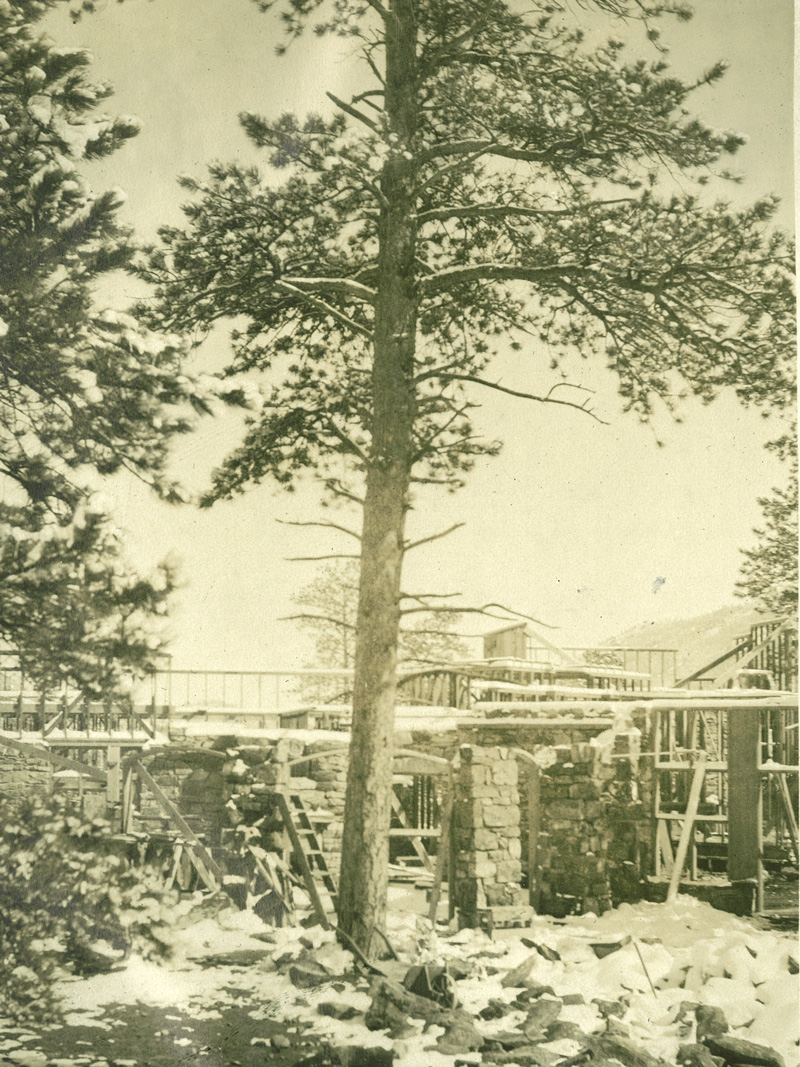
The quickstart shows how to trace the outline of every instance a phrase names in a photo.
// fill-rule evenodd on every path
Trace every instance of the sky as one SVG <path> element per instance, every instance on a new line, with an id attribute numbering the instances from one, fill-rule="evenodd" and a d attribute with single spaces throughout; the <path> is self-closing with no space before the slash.
<path id="1" fill-rule="evenodd" d="M 750 545 L 761 513 L 756 501 L 783 477 L 777 463 L 762 447 L 775 433 L 775 424 L 724 396 L 708 407 L 692 401 L 682 409 L 680 425 L 660 411 L 649 427 L 622 413 L 608 373 L 580 364 L 573 379 L 596 390 L 595 408 L 607 425 L 575 412 L 493 394 L 483 397 L 477 422 L 487 436 L 505 441 L 501 457 L 482 462 L 458 494 L 421 495 L 410 517 L 410 537 L 423 537 L 463 521 L 457 532 L 407 556 L 404 591 L 461 593 L 465 604 L 500 602 L 546 623 L 548 639 L 564 645 L 597 643 L 640 623 L 701 614 L 731 602 L 743 547 Z M 242 109 L 265 114 L 327 110 L 326 89 L 344 97 L 361 76 L 353 51 L 335 39 L 307 36 L 281 59 L 273 51 L 280 34 L 274 17 L 260 14 L 252 0 L 107 0 L 97 13 L 72 25 L 64 9 L 47 19 L 48 33 L 62 46 L 88 46 L 94 57 L 94 73 L 116 87 L 109 110 L 138 117 L 143 132 L 115 156 L 86 170 L 93 188 L 121 187 L 127 195 L 123 218 L 145 237 L 152 237 L 159 225 L 181 221 L 179 173 L 201 177 L 212 160 L 253 162 L 256 158 L 235 118 Z M 287 562 L 287 557 L 352 551 L 345 537 L 280 524 L 321 517 L 316 489 L 311 483 L 290 497 L 266 484 L 209 510 L 167 507 L 133 481 L 117 481 L 113 488 L 130 555 L 145 568 L 168 554 L 181 561 L 182 586 L 171 624 L 174 666 L 201 669 L 291 669 L 311 664 L 308 640 L 281 618 L 293 612 L 292 595 L 315 576 L 314 564 Z M 781 225 L 793 225 L 792 124 L 793 5 L 790 0 L 697 0 L 695 18 L 689 24 L 662 23 L 671 65 L 681 76 L 697 75 L 721 58 L 730 64 L 722 84 L 696 94 L 694 108 L 709 124 L 744 132 L 750 140 L 733 162 L 745 178 L 726 194 L 742 203 L 773 191 L 782 196 Z M 206 485 L 211 468 L 238 439 L 236 417 L 208 420 L 175 450 L 174 471 L 194 489 Z M 495 369 L 497 380 L 524 392 L 538 385 L 537 366 L 501 358 Z M 200 350 L 200 366 L 210 370 L 226 363 L 227 339 L 221 330 Z M 138 292 L 128 280 L 102 297 L 123 302 Z M 475 635 L 503 625 L 474 615 L 465 628 Z M 591 32 L 620 36 L 620 25 L 593 18 Z"/>

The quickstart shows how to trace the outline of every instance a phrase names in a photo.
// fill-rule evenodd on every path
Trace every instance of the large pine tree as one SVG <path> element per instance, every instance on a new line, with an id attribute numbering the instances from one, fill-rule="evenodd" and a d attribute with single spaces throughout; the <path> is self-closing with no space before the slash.
<path id="1" fill-rule="evenodd" d="M 194 388 L 180 373 L 180 347 L 173 338 L 151 334 L 128 315 L 97 308 L 92 292 L 100 279 L 130 262 L 132 239 L 117 219 L 122 193 L 91 194 L 79 172 L 80 164 L 111 154 L 138 130 L 133 120 L 107 118 L 99 109 L 111 90 L 89 78 L 87 53 L 59 48 L 38 30 L 37 23 L 59 0 L 16 0 L 0 3 L 0 463 L 0 647 L 16 655 L 27 678 L 45 687 L 68 680 L 94 694 L 118 692 L 126 673 L 151 664 L 161 642 L 157 630 L 173 580 L 172 569 L 164 564 L 150 580 L 136 575 L 125 562 L 121 536 L 111 520 L 101 490 L 104 477 L 126 468 L 170 496 L 164 473 L 168 437 L 189 427 L 185 406 Z"/>
<path id="2" fill-rule="evenodd" d="M 320 27 L 355 40 L 371 81 L 348 102 L 333 98 L 335 118 L 242 115 L 242 126 L 272 168 L 266 177 L 253 168 L 216 164 L 204 181 L 187 180 L 186 227 L 165 229 L 145 271 L 158 287 L 158 326 L 188 330 L 235 318 L 233 370 L 267 370 L 272 393 L 241 445 L 218 472 L 208 503 L 271 477 L 288 486 L 309 467 L 323 476 L 329 489 L 363 502 L 352 740 L 340 888 L 340 924 L 368 952 L 384 919 L 391 754 L 405 521 L 416 483 L 457 486 L 478 455 L 496 450 L 474 432 L 469 413 L 482 389 L 505 389 L 491 377 L 491 356 L 501 347 L 553 371 L 553 390 L 530 400 L 582 407 L 558 373 L 572 353 L 603 362 L 616 376 L 627 408 L 646 419 L 657 397 L 672 405 L 682 392 L 711 400 L 721 388 L 734 387 L 743 401 L 769 404 L 776 384 L 791 373 L 794 327 L 791 248 L 785 237 L 769 229 L 777 203 L 769 196 L 742 210 L 716 199 L 707 186 L 742 142 L 741 136 L 710 128 L 688 111 L 692 92 L 723 75 L 718 64 L 690 85 L 671 75 L 657 47 L 646 60 L 629 60 L 619 40 L 588 48 L 577 23 L 552 0 L 533 0 L 522 8 L 505 0 L 260 0 L 261 9 L 279 8 L 290 36 L 298 34 L 316 9 L 329 20 Z M 681 5 L 605 0 L 599 6 L 630 13 Z"/>

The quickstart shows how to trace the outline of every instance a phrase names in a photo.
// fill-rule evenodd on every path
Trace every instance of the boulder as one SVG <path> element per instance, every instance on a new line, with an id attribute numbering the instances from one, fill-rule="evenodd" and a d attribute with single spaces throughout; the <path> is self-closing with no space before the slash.
<path id="1" fill-rule="evenodd" d="M 508 1014 L 511 1010 L 508 1004 L 500 999 L 492 998 L 485 1007 L 478 1012 L 480 1018 L 487 1021 L 501 1018 Z"/>
<path id="2" fill-rule="evenodd" d="M 520 1031 L 514 1030 L 507 1031 L 498 1031 L 485 1039 L 484 1049 L 488 1050 L 487 1054 L 493 1055 L 497 1052 L 512 1051 L 516 1049 L 530 1044 L 527 1038 Z"/>
<path id="3" fill-rule="evenodd" d="M 688 1044 L 679 1046 L 677 1057 L 678 1064 L 688 1067 L 720 1067 L 720 1064 L 724 1062 L 717 1057 L 713 1056 L 705 1044 Z"/>
<path id="4" fill-rule="evenodd" d="M 453 1055 L 483 1048 L 484 1038 L 477 1032 L 471 1017 L 465 1012 L 457 1009 L 445 1012 L 439 1024 L 445 1026 L 445 1033 L 436 1040 L 436 1051 L 444 1055 Z"/>
<path id="5" fill-rule="evenodd" d="M 592 1043 L 595 1050 L 603 1057 L 619 1061 L 625 1067 L 661 1067 L 661 1061 L 652 1056 L 636 1043 L 628 1038 L 615 1034 L 603 1034 L 594 1038 Z"/>
<path id="6" fill-rule="evenodd" d="M 537 954 L 532 954 L 516 967 L 507 973 L 501 981 L 502 988 L 512 988 L 524 986 L 529 975 L 534 966 L 537 961 Z"/>
<path id="7" fill-rule="evenodd" d="M 584 1049 L 590 1048 L 592 1044 L 592 1040 L 581 1028 L 577 1023 L 566 1020 L 559 1019 L 548 1026 L 545 1033 L 546 1041 L 550 1042 L 567 1039 L 578 1043 Z"/>
<path id="8" fill-rule="evenodd" d="M 629 1002 L 626 997 L 615 1000 L 605 1000 L 601 998 L 593 998 L 592 1003 L 596 1005 L 600 1016 L 607 1019 L 612 1016 L 620 1018 L 624 1017 L 629 1007 Z"/>
<path id="9" fill-rule="evenodd" d="M 729 1024 L 723 1011 L 719 1006 L 703 1004 L 696 1007 L 695 1012 L 697 1023 L 696 1033 L 697 1041 L 701 1042 L 709 1037 L 713 1038 L 720 1037 L 729 1031 Z"/>
<path id="10" fill-rule="evenodd" d="M 523 1067 L 552 1067 L 563 1059 L 559 1055 L 536 1045 L 521 1045 L 512 1051 L 497 1052 L 492 1054 L 489 1062 L 499 1064 L 515 1064 Z"/>
<path id="11" fill-rule="evenodd" d="M 718 1056 L 731 1066 L 746 1065 L 750 1067 L 785 1067 L 783 1057 L 772 1048 L 742 1039 L 725 1035 L 705 1038 L 705 1043 L 713 1055 Z"/>
<path id="12" fill-rule="evenodd" d="M 523 1032 L 532 1040 L 537 1040 L 539 1034 L 543 1040 L 545 1030 L 558 1019 L 562 1006 L 562 1000 L 542 997 L 533 1002 L 528 1011 L 528 1015 L 523 1027 Z"/>
<path id="13" fill-rule="evenodd" d="M 323 966 L 312 959 L 299 959 L 290 966 L 288 973 L 290 980 L 295 987 L 302 989 L 312 988 L 329 982 L 331 977 L 330 972 Z"/>
<path id="14" fill-rule="evenodd" d="M 529 978 L 525 980 L 523 990 L 519 993 L 515 999 L 518 1004 L 527 1004 L 541 996 L 548 995 L 555 997 L 555 993 L 552 986 L 539 983 Z"/>
<path id="15" fill-rule="evenodd" d="M 439 1022 L 443 1010 L 435 1002 L 408 991 L 403 986 L 389 978 L 379 978 L 371 988 L 372 1001 L 365 1015 L 365 1024 L 369 1030 L 388 1030 L 391 1037 L 401 1037 L 409 1032 L 408 1017 L 423 1019 L 427 1023 Z"/>
<path id="16" fill-rule="evenodd" d="M 379 1047 L 346 1046 L 335 1050 L 338 1055 L 338 1063 L 343 1067 L 391 1067 L 395 1058 L 395 1050 Z"/>
<path id="17" fill-rule="evenodd" d="M 602 959 L 613 953 L 618 951 L 631 942 L 632 938 L 630 936 L 626 936 L 617 941 L 600 943 L 592 943 L 590 946 L 598 959 Z"/>
<path id="18" fill-rule="evenodd" d="M 328 1045 L 323 1045 L 311 1056 L 297 1062 L 294 1067 L 391 1067 L 395 1057 L 394 1050 L 377 1047 L 350 1046 L 335 1048 Z"/>
<path id="19" fill-rule="evenodd" d="M 523 937 L 521 940 L 522 944 L 537 951 L 539 955 L 549 962 L 555 962 L 561 959 L 559 953 L 554 949 L 544 944 L 536 942 L 531 939 Z"/>
<path id="20" fill-rule="evenodd" d="M 344 1003 L 329 1001 L 318 1003 L 317 1012 L 321 1015 L 344 1021 L 351 1019 L 357 1016 L 360 1012 L 354 1006 Z"/>

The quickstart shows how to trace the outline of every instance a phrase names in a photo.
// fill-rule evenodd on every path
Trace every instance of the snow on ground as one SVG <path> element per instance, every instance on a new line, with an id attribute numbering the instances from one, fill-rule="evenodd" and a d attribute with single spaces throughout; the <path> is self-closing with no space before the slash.
<path id="1" fill-rule="evenodd" d="M 655 1057 L 674 1062 L 679 1045 L 694 1042 L 694 1005 L 712 1004 L 723 1008 L 734 1036 L 773 1047 L 790 1067 L 800 1064 L 800 1007 L 796 936 L 766 929 L 683 895 L 673 904 L 624 905 L 599 917 L 589 915 L 558 920 L 538 916 L 529 928 L 495 931 L 492 939 L 480 931 L 465 930 L 450 936 L 434 930 L 419 913 L 419 900 L 406 891 L 392 894 L 388 933 L 402 960 L 379 965 L 398 981 L 412 963 L 458 961 L 469 965 L 469 976 L 456 983 L 460 1002 L 473 1018 L 492 998 L 511 1004 L 520 988 L 502 988 L 502 978 L 513 968 L 532 959 L 529 977 L 567 1000 L 558 1016 L 589 1034 L 606 1028 L 606 1020 L 594 1000 L 623 1001 L 621 1017 L 614 1017 L 614 1032 L 629 1037 Z M 224 1018 L 225 1006 L 248 998 L 260 1005 L 249 1012 L 254 1019 L 309 1020 L 319 1038 L 333 1044 L 395 1047 L 397 1067 L 452 1067 L 456 1057 L 430 1050 L 438 1030 L 435 1026 L 399 1041 L 365 1030 L 361 1013 L 347 1022 L 319 1015 L 317 1005 L 325 999 L 348 1004 L 363 1014 L 370 1002 L 367 978 L 352 981 L 353 956 L 336 944 L 333 933 L 318 928 L 269 929 L 251 913 L 229 910 L 174 931 L 174 958 L 163 966 L 134 957 L 119 973 L 63 981 L 60 990 L 71 1023 L 103 1025 L 103 1005 L 145 1003 L 191 1011 L 198 1018 Z M 295 988 L 288 974 L 288 961 L 311 957 L 329 969 L 330 981 L 312 989 Z M 509 1029 L 525 1018 L 521 1011 L 490 1022 L 476 1021 L 483 1035 Z M 564 1039 L 543 1046 L 565 1058 L 578 1050 L 574 1042 Z M 459 1054 L 459 1060 L 481 1062 L 479 1053 Z M 593 946 L 615 947 L 600 959 Z M 202 956 L 225 957 L 203 967 Z M 250 954 L 240 963 L 230 953 Z M 336 981 L 348 971 L 351 979 Z"/>

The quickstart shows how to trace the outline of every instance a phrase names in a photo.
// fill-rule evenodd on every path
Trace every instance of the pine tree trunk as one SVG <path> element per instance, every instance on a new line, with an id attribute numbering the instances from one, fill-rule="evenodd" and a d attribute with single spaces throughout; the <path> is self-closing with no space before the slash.
<path id="1" fill-rule="evenodd" d="M 380 184 L 385 198 L 381 217 L 372 383 L 373 414 L 372 443 L 364 506 L 350 760 L 346 794 L 339 899 L 339 925 L 367 955 L 374 954 L 380 946 L 374 931 L 384 929 L 388 872 L 388 833 L 391 813 L 392 761 L 400 592 L 405 521 L 412 458 L 415 415 L 414 363 L 417 307 L 414 258 L 416 239 L 414 164 L 397 151 L 386 163 Z M 393 0 L 386 24 L 386 108 L 391 132 L 398 135 L 400 145 L 410 144 L 416 127 L 416 31 L 412 0 Z"/>

